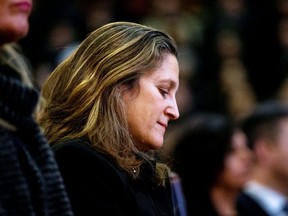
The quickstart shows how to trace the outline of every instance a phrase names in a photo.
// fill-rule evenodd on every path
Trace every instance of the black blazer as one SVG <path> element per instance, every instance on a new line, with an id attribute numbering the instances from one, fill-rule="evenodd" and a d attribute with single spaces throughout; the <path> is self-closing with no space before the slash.
<path id="1" fill-rule="evenodd" d="M 242 192 L 239 196 L 237 202 L 237 210 L 239 214 L 239 216 L 269 216 L 257 202 L 250 196 L 244 192 Z"/>
<path id="2" fill-rule="evenodd" d="M 82 140 L 74 140 L 62 144 L 58 144 L 53 147 L 54 153 L 64 180 L 68 194 L 70 198 L 75 215 L 86 216 L 92 215 L 119 216 L 154 216 L 159 215 L 172 216 L 173 212 L 170 183 L 166 188 L 155 185 L 151 179 L 153 172 L 152 166 L 147 164 L 141 170 L 140 179 L 134 180 L 124 171 L 119 169 L 108 156 L 96 150 Z"/>

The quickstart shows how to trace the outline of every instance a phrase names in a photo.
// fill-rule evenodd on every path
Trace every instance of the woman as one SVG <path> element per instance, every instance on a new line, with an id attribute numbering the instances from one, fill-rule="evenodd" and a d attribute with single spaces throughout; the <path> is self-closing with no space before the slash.
<path id="1" fill-rule="evenodd" d="M 24 37 L 28 34 L 29 26 L 28 19 L 32 9 L 32 0 L 0 0 L 0 192 L 0 215 L 48 215 L 59 216 L 68 215 L 72 215 L 71 206 L 66 191 L 55 160 L 47 142 L 33 118 L 33 114 L 38 101 L 38 91 L 33 87 L 29 72 L 24 58 L 16 47 L 15 42 Z"/>
<path id="2" fill-rule="evenodd" d="M 157 155 L 156 150 L 162 147 L 164 134 L 170 120 L 174 120 L 180 117 L 175 97 L 179 81 L 179 69 L 175 45 L 172 39 L 164 33 L 142 25 L 126 22 L 115 22 L 103 26 L 91 33 L 80 45 L 77 50 L 66 59 L 56 68 L 43 86 L 42 94 L 44 99 L 39 117 L 39 121 L 54 150 L 61 171 L 76 215 L 102 215 L 132 215 L 173 215 L 171 195 L 169 180 L 169 171 L 167 166 L 157 161 Z"/>
<path id="3" fill-rule="evenodd" d="M 231 216 L 236 216 L 236 200 L 244 185 L 250 176 L 251 162 L 251 153 L 247 145 L 247 142 L 243 132 L 236 128 L 230 120 L 221 114 L 202 113 L 200 114 L 195 114 L 185 122 L 181 135 L 175 147 L 173 154 L 173 169 L 180 177 L 188 211 L 188 215 Z"/>

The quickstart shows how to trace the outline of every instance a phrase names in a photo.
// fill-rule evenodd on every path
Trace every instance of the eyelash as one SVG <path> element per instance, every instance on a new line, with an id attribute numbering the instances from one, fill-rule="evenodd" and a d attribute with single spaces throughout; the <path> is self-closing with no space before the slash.
<path id="1" fill-rule="evenodd" d="M 161 89 L 159 89 L 160 92 L 163 97 L 167 97 L 165 96 L 169 94 L 167 90 Z"/>

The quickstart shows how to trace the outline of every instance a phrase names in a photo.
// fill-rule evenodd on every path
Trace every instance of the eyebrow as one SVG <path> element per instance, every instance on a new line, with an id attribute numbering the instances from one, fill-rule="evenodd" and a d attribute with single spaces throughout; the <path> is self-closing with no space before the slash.
<path id="1" fill-rule="evenodd" d="M 176 88 L 177 91 L 179 86 L 174 80 L 170 79 L 163 79 L 159 81 L 160 84 L 164 84 L 168 83 L 170 86 L 170 88 Z"/>

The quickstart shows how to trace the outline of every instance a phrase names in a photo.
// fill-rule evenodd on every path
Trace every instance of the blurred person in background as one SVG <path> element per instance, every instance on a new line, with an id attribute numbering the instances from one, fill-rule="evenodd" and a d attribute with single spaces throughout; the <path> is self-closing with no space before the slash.
<path id="1" fill-rule="evenodd" d="M 287 209 L 288 187 L 288 105 L 277 101 L 268 101 L 258 105 L 243 121 L 242 127 L 248 138 L 248 145 L 252 148 L 254 156 L 254 165 L 251 180 L 246 184 L 243 193 L 239 196 L 238 203 L 238 210 L 241 216 L 275 216 L 273 215 L 284 216 L 288 215 Z"/>
<path id="2" fill-rule="evenodd" d="M 242 188 L 250 176 L 251 153 L 247 146 L 245 135 L 234 124 L 231 120 L 222 114 L 212 113 L 196 113 L 189 117 L 183 127 L 173 153 L 173 160 L 172 165 L 173 169 L 180 177 L 188 212 L 188 215 L 223 216 L 234 216 L 238 215 L 236 209 L 236 199 Z"/>
<path id="3" fill-rule="evenodd" d="M 40 215 L 73 215 L 71 209 L 69 200 L 66 193 L 62 178 L 60 174 L 52 152 L 43 135 L 40 129 L 34 120 L 34 114 L 38 101 L 38 92 L 34 87 L 26 60 L 16 42 L 27 35 L 29 28 L 28 18 L 31 12 L 33 2 L 30 0 L 0 0 L 0 192 L 0 215 L 19 215 L 23 216 Z"/>
<path id="4" fill-rule="evenodd" d="M 161 215 L 174 216 L 168 166 L 157 159 L 157 150 L 162 147 L 166 129 L 170 120 L 175 120 L 180 116 L 176 100 L 176 94 L 179 84 L 179 69 L 176 46 L 172 38 L 163 32 L 143 25 L 127 22 L 112 22 L 97 29 L 87 36 L 77 49 L 58 66 L 44 84 L 42 91 L 43 101 L 40 112 L 39 121 L 53 149 L 67 188 L 72 203 L 72 207 L 76 215 L 98 215 L 102 212 L 106 215 L 144 216 Z"/>

